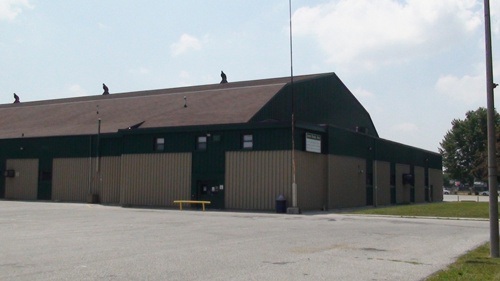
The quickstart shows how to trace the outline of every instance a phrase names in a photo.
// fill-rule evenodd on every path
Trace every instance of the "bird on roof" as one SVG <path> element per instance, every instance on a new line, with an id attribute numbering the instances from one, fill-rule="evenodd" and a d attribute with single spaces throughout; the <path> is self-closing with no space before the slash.
<path id="1" fill-rule="evenodd" d="M 103 95 L 108 95 L 109 93 L 109 89 L 103 82 L 103 91 L 104 89 Z"/>
<path id="2" fill-rule="evenodd" d="M 19 96 L 14 93 L 15 94 L 13 94 L 15 99 L 14 103 L 20 103 L 20 99 Z"/>
<path id="3" fill-rule="evenodd" d="M 222 82 L 221 80 L 220 84 L 228 83 L 226 74 L 222 71 L 221 70 L 221 74 Z"/>

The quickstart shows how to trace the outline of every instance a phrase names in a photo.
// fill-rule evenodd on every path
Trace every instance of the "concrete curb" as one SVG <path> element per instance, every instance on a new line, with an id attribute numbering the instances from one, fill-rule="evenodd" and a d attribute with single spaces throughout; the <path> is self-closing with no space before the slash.
<path id="1" fill-rule="evenodd" d="M 452 217 L 442 217 L 422 216 L 417 216 L 391 215 L 387 215 L 367 214 L 347 214 L 345 213 L 341 215 L 350 216 L 355 216 L 376 217 L 397 218 L 403 218 L 424 219 L 429 219 L 450 220 L 456 220 L 477 221 L 489 221 L 489 219 L 485 218 L 472 218 Z"/>

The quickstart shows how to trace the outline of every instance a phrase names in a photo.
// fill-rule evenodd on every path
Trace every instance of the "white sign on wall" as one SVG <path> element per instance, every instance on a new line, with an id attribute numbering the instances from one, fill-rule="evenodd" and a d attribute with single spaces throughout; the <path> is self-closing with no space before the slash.
<path id="1" fill-rule="evenodd" d="M 311 152 L 317 153 L 321 153 L 321 135 L 314 134 L 310 133 L 306 133 L 306 151 Z"/>

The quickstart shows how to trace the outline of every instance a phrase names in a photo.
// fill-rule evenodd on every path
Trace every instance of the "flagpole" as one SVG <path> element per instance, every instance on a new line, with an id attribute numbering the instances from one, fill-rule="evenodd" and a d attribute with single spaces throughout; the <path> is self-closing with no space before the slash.
<path id="1" fill-rule="evenodd" d="M 293 52 L 292 29 L 292 15 L 291 0 L 289 0 L 289 29 L 290 35 L 289 33 L 290 49 L 290 67 L 291 79 L 290 77 L 291 82 L 290 86 L 291 90 L 291 120 L 292 148 L 291 152 L 292 168 L 292 209 L 289 209 L 288 213 L 300 213 L 297 202 L 297 194 L 296 171 L 295 146 L 295 105 L 294 96 L 293 61 Z"/>

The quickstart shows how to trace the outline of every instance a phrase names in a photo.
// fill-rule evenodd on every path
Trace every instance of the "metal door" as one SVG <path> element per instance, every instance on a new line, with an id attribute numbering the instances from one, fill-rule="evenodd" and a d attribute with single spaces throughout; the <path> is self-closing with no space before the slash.
<path id="1" fill-rule="evenodd" d="M 198 180 L 197 185 L 196 192 L 193 199 L 198 200 L 206 201 L 210 201 L 212 203 L 206 206 L 206 208 L 215 209 L 224 209 L 224 185 L 217 181 L 211 180 Z"/>
<path id="2" fill-rule="evenodd" d="M 42 158 L 39 161 L 39 174 L 37 198 L 39 200 L 51 200 L 52 190 L 52 159 Z"/>

